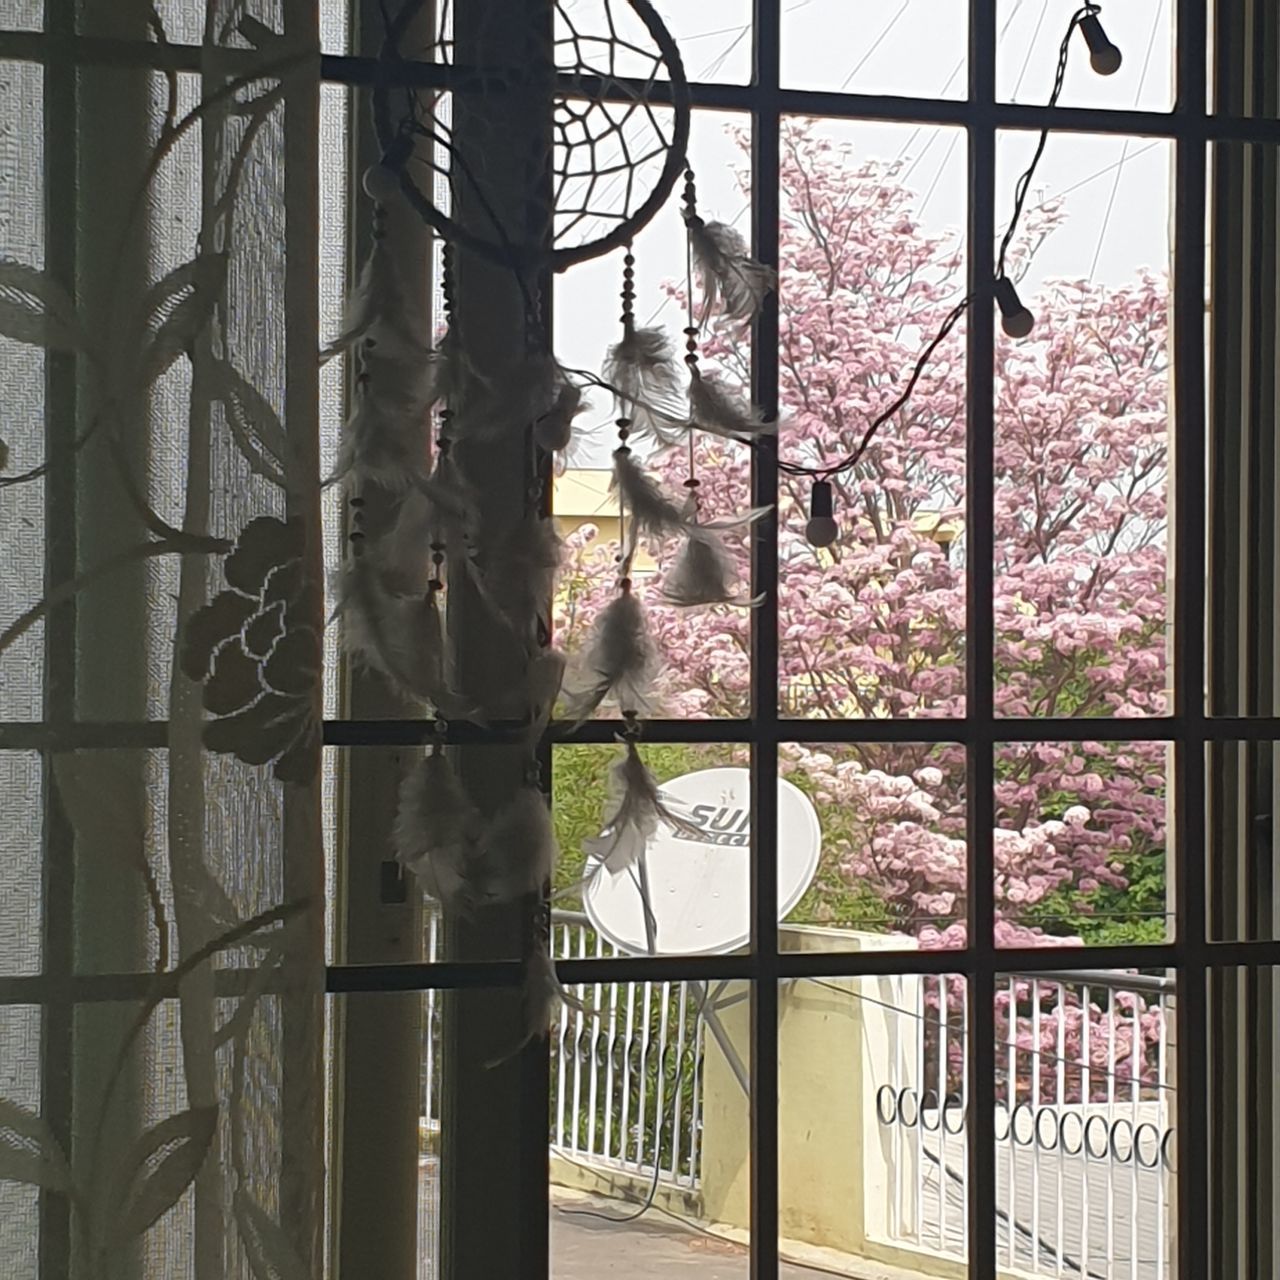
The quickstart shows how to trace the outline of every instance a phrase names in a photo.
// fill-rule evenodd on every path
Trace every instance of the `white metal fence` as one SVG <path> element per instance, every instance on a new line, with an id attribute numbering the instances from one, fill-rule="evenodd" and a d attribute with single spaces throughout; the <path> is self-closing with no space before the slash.
<path id="1" fill-rule="evenodd" d="M 1168 979 L 1103 973 L 1009 975 L 996 994 L 1000 1036 L 995 1117 L 999 1262 L 1008 1270 L 1038 1276 L 1074 1276 L 1113 1280 L 1166 1280 L 1171 1273 L 1173 1179 L 1176 1163 L 1171 1055 L 1172 982 Z M 917 978 L 915 1051 L 900 1061 L 899 1078 L 878 1083 L 875 1100 L 890 1188 L 890 1235 L 896 1243 L 962 1260 L 967 1254 L 968 1127 L 966 1121 L 965 986 L 957 979 Z"/>
<path id="2" fill-rule="evenodd" d="M 702 1094 L 703 1028 L 697 996 L 689 982 L 599 983 L 567 988 L 573 1002 L 564 1004 L 551 1030 L 551 1144 L 563 1158 L 592 1166 L 607 1166 L 651 1179 L 656 1168 L 659 1180 L 691 1189 L 698 1184 Z M 596 934 L 583 914 L 556 912 L 551 946 L 556 959 L 612 956 L 615 950 Z M 428 992 L 424 1108 L 428 1131 L 437 1129 L 439 1118 L 439 998 L 435 991 Z M 439 915 L 431 914 L 427 924 L 428 957 L 435 960 L 441 951 Z"/>
<path id="3" fill-rule="evenodd" d="M 1168 1280 L 1171 1274 L 1173 1191 L 1172 981 L 1159 977 L 1075 972 L 1005 977 L 997 993 L 998 1054 L 996 1148 L 999 1262 L 1004 1269 L 1029 1275 L 1109 1280 Z M 694 1190 L 700 1182 L 705 1024 L 698 1010 L 708 995 L 687 982 L 591 984 L 573 988 L 551 1031 L 551 1143 L 558 1156 L 590 1167 L 614 1169 Z M 903 976 L 874 998 L 887 1041 L 860 1073 L 870 1094 L 856 1104 L 875 1112 L 883 1169 L 864 1186 L 888 1200 L 866 1216 L 882 1225 L 887 1243 L 960 1261 L 967 1256 L 968 1132 L 965 982 L 957 978 Z M 606 957 L 614 953 L 579 914 L 557 913 L 552 935 L 555 958 Z M 428 998 L 425 1109 L 429 1128 L 439 1117 L 438 1001 L 433 991 Z M 430 956 L 439 953 L 439 922 L 428 922 Z M 871 998 L 854 982 L 849 999 Z"/>

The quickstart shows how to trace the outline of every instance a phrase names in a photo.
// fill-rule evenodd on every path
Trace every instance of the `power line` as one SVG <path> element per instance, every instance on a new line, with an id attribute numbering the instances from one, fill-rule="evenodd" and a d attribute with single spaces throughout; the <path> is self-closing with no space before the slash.
<path id="1" fill-rule="evenodd" d="M 862 57 L 854 66 L 839 86 L 839 91 L 843 92 L 885 39 L 889 35 L 909 6 L 911 0 L 904 0 L 897 11 L 884 27 Z"/>
<path id="2" fill-rule="evenodd" d="M 1112 185 L 1089 272 L 1089 281 L 1093 281 L 1117 196 L 1118 190 L 1131 141 L 1127 136 L 1123 143 L 1120 160 L 1115 171 L 1115 177 Z M 1140 76 L 1134 99 L 1135 109 L 1139 103 L 1149 70 L 1160 18 L 1160 10 L 1157 6 L 1154 11 L 1153 21 L 1147 44 Z"/>
<path id="3" fill-rule="evenodd" d="M 1035 46 L 1047 12 L 1049 0 L 1044 0 L 1016 81 L 1011 96 L 1011 101 L 1015 102 L 1033 54 Z"/>

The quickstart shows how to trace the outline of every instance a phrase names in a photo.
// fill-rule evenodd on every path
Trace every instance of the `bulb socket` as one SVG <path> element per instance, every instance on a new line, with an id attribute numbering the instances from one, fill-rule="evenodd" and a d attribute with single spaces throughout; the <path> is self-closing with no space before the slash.
<path id="1" fill-rule="evenodd" d="M 1107 35 L 1097 14 L 1091 13 L 1080 19 L 1080 30 L 1090 50 L 1090 60 L 1092 68 L 1096 74 L 1104 76 L 1112 75 L 1120 69 L 1123 60 L 1121 52 Z"/>
<path id="2" fill-rule="evenodd" d="M 833 515 L 834 507 L 833 487 L 828 480 L 816 480 L 811 490 L 810 513 L 805 529 L 806 539 L 812 545 L 818 547 L 828 547 L 837 540 L 839 529 Z"/>
<path id="3" fill-rule="evenodd" d="M 996 303 L 1001 313 L 1003 330 L 1007 336 L 1018 339 L 1027 337 L 1033 330 L 1035 322 L 1033 314 L 1023 304 L 1012 281 L 1007 276 L 1000 276 L 995 282 L 994 290 Z"/>

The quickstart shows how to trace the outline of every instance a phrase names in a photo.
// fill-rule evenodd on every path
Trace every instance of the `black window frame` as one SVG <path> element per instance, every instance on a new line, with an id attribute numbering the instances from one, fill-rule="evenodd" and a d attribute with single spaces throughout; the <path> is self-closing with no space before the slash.
<path id="1" fill-rule="evenodd" d="M 1176 975 L 1179 1163 L 1177 1183 L 1177 1268 L 1183 1278 L 1209 1276 L 1209 1159 L 1209 1119 L 1206 1095 L 1209 982 L 1214 972 L 1237 967 L 1255 971 L 1280 964 L 1280 941 L 1211 941 L 1206 931 L 1206 752 L 1214 743 L 1280 741 L 1280 716 L 1211 716 L 1206 702 L 1206 515 L 1205 234 L 1208 149 L 1217 141 L 1280 145 L 1280 120 L 1216 113 L 1207 104 L 1208 0 L 1175 0 L 1176 102 L 1169 112 L 1033 106 L 998 101 L 996 90 L 997 0 L 969 0 L 968 91 L 964 100 L 928 99 L 787 88 L 780 83 L 781 0 L 753 0 L 753 80 L 750 84 L 694 83 L 694 109 L 737 111 L 751 118 L 752 248 L 764 262 L 778 262 L 780 122 L 791 115 L 964 128 L 968 149 L 967 273 L 976 304 L 967 328 L 967 702 L 963 718 L 904 720 L 787 720 L 778 715 L 777 529 L 767 521 L 753 545 L 753 590 L 767 597 L 751 619 L 751 712 L 745 719 L 646 722 L 646 742 L 741 743 L 750 747 L 752 831 L 752 940 L 749 952 L 735 955 L 562 961 L 563 981 L 747 980 L 752 990 L 751 1073 L 751 1276 L 771 1280 L 778 1276 L 777 987 L 785 979 L 901 973 L 966 975 L 970 991 L 969 1274 L 988 1280 L 996 1275 L 995 1090 L 995 986 L 997 973 L 1116 967 L 1166 967 Z M 1146 719 L 1008 719 L 996 716 L 993 697 L 994 315 L 991 292 L 996 234 L 996 141 L 1002 130 L 1052 131 L 1167 138 L 1174 152 L 1173 426 L 1173 705 L 1169 715 Z M 969 940 L 964 950 L 817 954 L 779 951 L 777 934 L 775 782 L 780 745 L 791 743 L 948 742 L 966 747 Z M 994 752 L 997 742 L 1168 741 L 1173 743 L 1174 937 L 1159 945 L 997 949 L 994 940 Z M 202 51 L 196 46 L 119 43 L 76 35 L 74 0 L 48 0 L 45 32 L 0 32 L 0 58 L 43 63 L 47 130 L 74 127 L 70 81 L 82 63 L 108 62 L 199 72 Z M 50 698 L 43 723 L 0 723 L 0 750 L 48 750 L 91 746 L 164 747 L 165 724 L 77 724 L 57 696 L 58 673 L 74 663 L 72 628 L 50 627 Z M 330 995 L 515 986 L 522 976 L 517 961 L 327 966 L 325 986 Z M 63 918 L 45 950 L 64 959 L 35 976 L 0 979 L 0 1003 L 52 1003 L 68 1016 L 52 1033 L 69 1036 L 71 1002 L 136 997 L 149 975 L 77 975 L 71 971 L 70 919 Z M 436 740 L 431 722 L 341 719 L 324 722 L 325 745 L 348 748 L 404 746 Z M 777 308 L 770 303 L 753 332 L 753 393 L 770 414 L 778 403 Z M 355 89 L 372 85 L 378 62 L 368 55 L 322 55 L 321 80 Z M 50 148 L 47 203 L 51 210 L 74 202 L 75 162 Z M 768 442 L 754 453 L 753 502 L 772 504 L 779 493 L 776 450 Z M 553 742 L 610 743 L 620 725 L 599 719 L 570 732 L 553 726 Z M 49 581 L 69 577 L 66 545 L 49 539 Z M 449 735 L 459 745 L 495 740 L 503 733 L 458 724 Z M 52 530 L 71 498 L 54 483 L 46 496 Z M 440 67 L 405 67 L 406 78 L 422 86 L 440 84 Z M 50 270 L 73 273 L 72 261 L 49 238 Z M 50 813 L 50 848 L 69 836 Z M 59 1258 L 48 1256 L 41 1274 L 58 1275 Z"/>

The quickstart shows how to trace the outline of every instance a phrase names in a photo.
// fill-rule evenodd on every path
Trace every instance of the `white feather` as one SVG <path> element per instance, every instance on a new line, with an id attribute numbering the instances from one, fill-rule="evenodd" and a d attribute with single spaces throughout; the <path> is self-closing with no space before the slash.
<path id="1" fill-rule="evenodd" d="M 422 359 L 430 353 L 427 327 L 422 317 L 414 317 L 403 288 L 402 269 L 390 251 L 385 237 L 376 241 L 345 304 L 340 332 L 321 352 L 322 363 L 363 340 L 387 354 L 394 353 L 401 359 Z"/>
<path id="2" fill-rule="evenodd" d="M 601 834 L 584 842 L 584 849 L 591 859 L 614 875 L 629 870 L 643 853 L 662 824 L 691 836 L 698 836 L 698 827 L 683 809 L 664 795 L 633 742 L 627 740 L 621 757 L 611 766 L 608 787 L 608 796 Z"/>
<path id="3" fill-rule="evenodd" d="M 539 447 L 548 453 L 567 449 L 572 439 L 574 419 L 585 407 L 581 388 L 565 379 L 560 383 L 551 407 L 534 421 L 534 438 Z"/>
<path id="4" fill-rule="evenodd" d="M 445 681 L 443 632 L 436 593 L 433 589 L 421 594 L 401 595 L 387 589 L 374 553 L 348 555 L 339 579 L 337 614 L 341 615 L 343 644 L 350 653 L 387 677 L 401 692 L 448 715 L 464 717 L 468 714 Z"/>
<path id="5" fill-rule="evenodd" d="M 529 664 L 527 683 L 530 722 L 526 742 L 531 750 L 536 746 L 546 728 L 561 690 L 567 665 L 565 655 L 557 649 L 547 647 L 537 654 Z"/>
<path id="6" fill-rule="evenodd" d="M 553 357 L 544 353 L 526 357 L 495 375 L 482 376 L 475 373 L 466 378 L 456 398 L 451 401 L 451 430 L 456 438 L 490 440 L 518 436 L 527 427 L 552 412 L 561 396 L 566 380 Z"/>
<path id="7" fill-rule="evenodd" d="M 761 411 L 744 400 L 720 381 L 715 375 L 703 374 L 694 377 L 688 387 L 692 425 L 699 430 L 736 440 L 749 440 L 755 437 L 776 432 L 778 424 L 765 420 Z"/>
<path id="8" fill-rule="evenodd" d="M 622 507 L 631 527 L 626 554 L 633 550 L 637 536 L 659 539 L 682 532 L 687 526 L 692 514 L 692 504 L 687 494 L 677 502 L 643 471 L 629 448 L 624 445 L 613 452 L 614 467 L 611 490 L 620 495 Z"/>
<path id="9" fill-rule="evenodd" d="M 526 895 L 544 893 L 551 880 L 558 852 L 549 807 L 541 791 L 533 787 L 523 787 L 494 816 L 480 837 L 477 853 L 474 887 L 481 902 L 494 903 L 512 902 Z"/>
<path id="10" fill-rule="evenodd" d="M 608 350 L 602 373 L 619 400 L 619 414 L 629 416 L 632 436 L 638 440 L 651 436 L 666 445 L 677 442 L 688 430 L 688 415 L 681 403 L 681 376 L 668 338 L 661 329 L 629 327 L 620 341 Z"/>
<path id="11" fill-rule="evenodd" d="M 695 266 L 704 294 L 702 324 L 719 305 L 727 319 L 748 324 L 758 315 L 765 296 L 776 288 L 777 276 L 775 270 L 751 258 L 746 242 L 738 232 L 728 225 L 716 222 L 705 223 L 695 216 L 686 222 Z"/>
<path id="12" fill-rule="evenodd" d="M 655 673 L 655 655 L 643 607 L 630 589 L 624 589 L 596 618 L 582 665 L 588 682 L 569 694 L 566 713 L 577 725 L 588 718 L 607 698 L 612 697 L 623 712 L 646 712 L 649 708 L 649 688 Z"/>
<path id="13" fill-rule="evenodd" d="M 736 569 L 730 556 L 718 538 L 701 528 L 691 531 L 676 560 L 662 582 L 662 596 L 666 603 L 682 607 L 692 607 L 710 604 L 726 604 L 754 607 L 762 603 L 763 595 L 751 598 L 740 595 L 736 588 Z"/>
<path id="14" fill-rule="evenodd" d="M 426 892 L 452 910 L 470 911 L 476 896 L 470 882 L 473 872 L 474 845 L 480 829 L 480 819 L 443 752 L 438 748 L 416 763 L 402 781 L 392 839 L 398 860 L 421 880 Z"/>
<path id="15" fill-rule="evenodd" d="M 430 416 L 428 408 L 420 406 L 407 407 L 391 398 L 372 394 L 361 394 L 343 426 L 337 464 L 330 481 L 342 480 L 349 489 L 358 491 L 368 484 L 374 484 L 394 494 L 402 494 L 425 476 L 430 450 Z"/>
<path id="16" fill-rule="evenodd" d="M 510 527 L 490 545 L 485 544 L 483 528 L 479 532 L 480 541 L 472 566 L 477 590 L 496 616 L 522 636 L 532 633 L 539 619 L 546 619 L 550 614 L 555 578 L 561 561 L 561 543 L 552 518 L 533 513 Z"/>
<path id="17" fill-rule="evenodd" d="M 491 1069 L 511 1059 L 531 1042 L 548 1034 L 552 1017 L 563 1002 L 586 1016 L 591 1016 L 590 1012 L 577 997 L 566 991 L 558 979 L 554 962 L 550 956 L 545 939 L 538 938 L 527 960 L 521 987 L 521 1010 L 522 1038 L 512 1049 L 487 1061 L 484 1065 Z"/>

